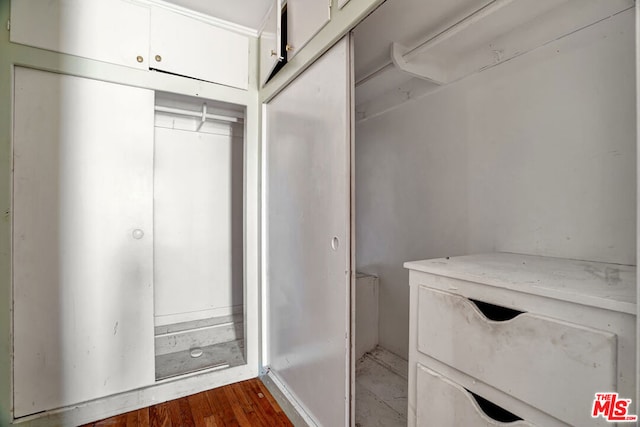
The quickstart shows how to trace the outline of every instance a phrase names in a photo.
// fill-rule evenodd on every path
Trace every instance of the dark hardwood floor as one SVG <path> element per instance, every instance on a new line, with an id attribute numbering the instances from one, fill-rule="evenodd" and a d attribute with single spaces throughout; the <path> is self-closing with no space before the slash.
<path id="1" fill-rule="evenodd" d="M 277 403 L 259 379 L 253 379 L 222 387 L 124 414 L 83 426 L 86 427 L 99 427 L 108 426 L 131 427 L 191 427 L 258 426 L 272 427 L 293 425 L 288 419 Z"/>

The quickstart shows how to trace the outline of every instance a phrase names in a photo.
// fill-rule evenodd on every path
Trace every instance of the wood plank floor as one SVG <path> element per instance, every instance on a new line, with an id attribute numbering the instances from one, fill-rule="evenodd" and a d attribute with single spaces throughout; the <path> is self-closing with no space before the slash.
<path id="1" fill-rule="evenodd" d="M 284 426 L 293 426 L 272 396 L 258 378 L 222 387 L 127 413 L 83 426 L 90 427 L 116 426 L 121 427 L 184 427 L 263 426 L 267 427 Z"/>

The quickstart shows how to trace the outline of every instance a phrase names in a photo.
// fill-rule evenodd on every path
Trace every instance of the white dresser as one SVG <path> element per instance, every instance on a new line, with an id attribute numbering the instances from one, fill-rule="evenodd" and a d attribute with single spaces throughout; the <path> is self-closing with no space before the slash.
<path id="1" fill-rule="evenodd" d="M 499 425 L 528 426 L 584 426 L 613 425 L 602 418 L 591 418 L 595 392 L 618 392 L 621 398 L 635 399 L 635 359 L 636 267 L 629 266 L 505 253 L 493 253 L 404 263 L 410 271 L 409 411 L 409 426 L 490 426 Z M 635 400 L 628 413 L 636 414 Z"/>

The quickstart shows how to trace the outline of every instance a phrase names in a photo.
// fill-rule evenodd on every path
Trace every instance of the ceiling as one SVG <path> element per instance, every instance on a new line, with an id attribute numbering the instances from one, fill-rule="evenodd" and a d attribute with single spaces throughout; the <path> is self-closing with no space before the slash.
<path id="1" fill-rule="evenodd" d="M 271 5 L 273 0 L 164 0 L 168 3 L 171 3 L 179 6 L 236 24 L 250 28 L 256 31 L 260 30 L 263 21 Z"/>

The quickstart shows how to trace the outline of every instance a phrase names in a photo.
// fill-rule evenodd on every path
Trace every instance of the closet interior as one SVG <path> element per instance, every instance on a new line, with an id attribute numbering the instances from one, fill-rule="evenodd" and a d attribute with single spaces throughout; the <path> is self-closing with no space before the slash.
<path id="1" fill-rule="evenodd" d="M 407 364 L 410 348 L 409 272 L 402 266 L 407 261 L 496 252 L 510 252 L 546 257 L 583 260 L 586 269 L 605 278 L 605 272 L 589 262 L 631 265 L 636 264 L 636 170 L 634 5 L 632 1 L 448 1 L 388 0 L 354 29 L 355 113 L 355 169 L 356 287 L 356 426 L 407 425 Z M 636 287 L 630 275 L 620 283 Z M 486 275 L 497 265 L 486 260 Z"/>
<path id="2" fill-rule="evenodd" d="M 209 100 L 159 93 L 155 101 L 154 154 L 154 298 L 156 381 L 204 369 L 222 369 L 245 364 L 243 308 L 243 195 L 244 108 Z"/>

